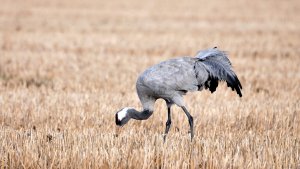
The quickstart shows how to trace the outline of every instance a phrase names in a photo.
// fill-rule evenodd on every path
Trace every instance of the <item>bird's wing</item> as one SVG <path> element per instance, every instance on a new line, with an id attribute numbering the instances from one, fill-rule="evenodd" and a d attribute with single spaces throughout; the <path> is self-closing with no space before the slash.
<path id="1" fill-rule="evenodd" d="M 165 61 L 153 66 L 145 71 L 140 77 L 141 85 L 148 86 L 146 87 L 158 94 L 163 94 L 171 92 L 179 91 L 184 93 L 188 91 L 195 91 L 199 88 L 197 87 L 198 83 L 196 77 L 195 79 L 195 74 L 194 69 L 195 59 L 187 57 L 179 58 L 172 59 Z"/>
<path id="2" fill-rule="evenodd" d="M 191 59 L 188 57 L 182 57 L 184 58 L 177 59 L 175 63 L 177 66 L 174 65 L 172 71 L 173 71 L 172 75 L 169 76 L 170 80 L 172 80 L 169 85 L 174 87 L 172 88 L 176 90 L 178 91 L 182 91 L 184 93 L 186 93 L 188 91 L 197 91 L 198 89 L 197 84 L 198 86 L 197 80 L 195 77 L 195 72 L 193 68 L 193 66 L 195 62 Z"/>
<path id="3" fill-rule="evenodd" d="M 208 88 L 211 92 L 215 91 L 218 85 L 218 81 L 222 81 L 223 80 L 227 82 L 227 86 L 232 88 L 232 90 L 235 90 L 240 97 L 242 97 L 242 93 L 241 92 L 242 86 L 234 71 L 232 69 L 231 63 L 227 56 L 226 52 L 218 50 L 217 48 L 212 48 L 214 49 L 210 49 L 199 51 L 195 57 L 199 60 L 196 62 L 195 69 L 197 78 L 199 82 L 203 84 L 206 89 Z"/>

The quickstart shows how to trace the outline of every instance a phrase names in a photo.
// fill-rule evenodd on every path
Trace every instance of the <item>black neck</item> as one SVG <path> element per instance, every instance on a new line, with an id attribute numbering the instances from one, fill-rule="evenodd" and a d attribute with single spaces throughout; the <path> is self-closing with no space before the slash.
<path id="1" fill-rule="evenodd" d="M 152 115 L 153 111 L 148 110 L 144 110 L 141 112 L 138 111 L 134 109 L 130 109 L 128 112 L 129 117 L 134 119 L 137 120 L 145 120 L 147 119 Z"/>

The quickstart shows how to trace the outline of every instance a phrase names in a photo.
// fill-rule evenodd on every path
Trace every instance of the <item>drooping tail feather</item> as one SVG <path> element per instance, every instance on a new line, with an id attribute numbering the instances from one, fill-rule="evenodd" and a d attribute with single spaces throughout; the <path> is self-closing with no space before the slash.
<path id="1" fill-rule="evenodd" d="M 227 56 L 226 52 L 218 50 L 217 48 L 212 48 L 214 49 L 210 49 L 199 51 L 196 56 L 196 57 L 200 61 L 196 63 L 198 68 L 196 71 L 197 74 L 202 73 L 204 73 L 199 71 L 203 71 L 203 67 L 204 67 L 208 74 L 207 76 L 198 76 L 202 78 L 205 77 L 207 78 L 198 80 L 205 84 L 203 84 L 205 88 L 210 90 L 213 93 L 216 89 L 218 85 L 218 81 L 223 81 L 223 80 L 227 82 L 227 86 L 230 87 L 233 91 L 235 90 L 240 97 L 242 97 L 242 93 L 241 92 L 242 86 L 238 78 L 235 73 L 232 69 L 231 63 Z"/>

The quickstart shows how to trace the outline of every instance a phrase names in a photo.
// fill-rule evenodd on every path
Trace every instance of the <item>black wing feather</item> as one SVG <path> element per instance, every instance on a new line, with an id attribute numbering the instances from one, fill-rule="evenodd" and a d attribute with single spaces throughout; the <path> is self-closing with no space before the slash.
<path id="1" fill-rule="evenodd" d="M 236 91 L 239 96 L 242 97 L 242 93 L 241 92 L 242 86 L 238 78 L 232 69 L 231 63 L 227 56 L 226 52 L 214 48 L 212 49 L 204 50 L 197 53 L 196 57 L 200 63 L 196 63 L 196 70 L 197 74 L 201 73 L 199 71 L 203 69 L 199 69 L 197 72 L 197 66 L 204 66 L 208 74 L 208 76 L 204 83 L 205 88 L 210 90 L 213 93 L 216 89 L 218 86 L 218 81 L 222 81 L 223 80 L 227 82 L 227 86 Z M 200 81 L 203 80 L 202 78 Z M 204 76 L 199 76 L 202 77 Z"/>

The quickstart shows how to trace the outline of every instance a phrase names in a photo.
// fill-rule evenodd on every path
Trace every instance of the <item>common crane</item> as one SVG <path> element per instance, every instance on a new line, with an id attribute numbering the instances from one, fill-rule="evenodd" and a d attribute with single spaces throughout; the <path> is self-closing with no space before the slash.
<path id="1" fill-rule="evenodd" d="M 226 52 L 218 50 L 216 46 L 215 48 L 198 51 L 195 57 L 184 57 L 167 60 L 153 66 L 145 70 L 138 78 L 136 84 L 136 88 L 138 96 L 142 104 L 143 108 L 141 112 L 129 107 L 124 108 L 118 111 L 115 115 L 115 119 L 116 125 L 121 126 L 125 125 L 130 119 L 141 120 L 146 120 L 151 116 L 154 110 L 154 104 L 157 99 L 164 99 L 167 105 L 168 115 L 164 136 L 164 140 L 165 140 L 171 125 L 171 106 L 175 104 L 183 109 L 189 121 L 191 139 L 192 141 L 194 135 L 193 126 L 193 118 L 188 111 L 183 100 L 183 96 L 188 92 L 199 91 L 203 89 L 208 89 L 212 93 L 215 91 L 218 85 L 219 81 L 226 81 L 227 85 L 241 97 L 243 96 L 241 92 L 242 86 L 240 82 L 232 68 L 231 63 L 227 56 Z"/>

